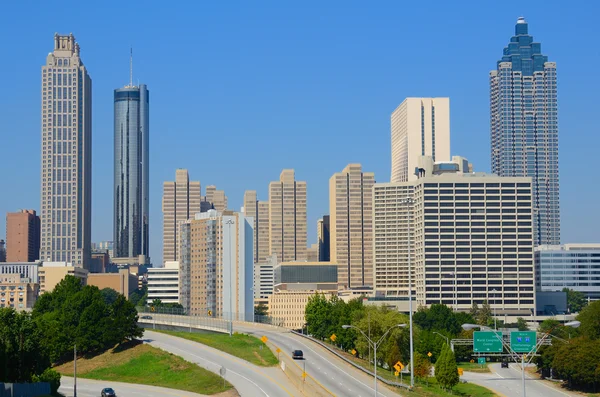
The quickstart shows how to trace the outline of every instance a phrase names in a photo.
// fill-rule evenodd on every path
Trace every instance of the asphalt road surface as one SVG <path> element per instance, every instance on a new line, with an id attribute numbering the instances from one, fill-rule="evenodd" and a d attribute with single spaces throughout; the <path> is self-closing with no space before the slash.
<path id="1" fill-rule="evenodd" d="M 144 397 L 204 397 L 204 395 L 183 391 L 158 387 L 109 381 L 103 381 L 77 378 L 77 397 L 99 397 L 102 389 L 106 387 L 110 387 L 114 389 L 118 397 L 133 397 L 137 396 Z M 73 387 L 73 378 L 63 376 L 61 379 L 61 385 L 59 392 L 68 397 L 74 396 Z"/>
<path id="2" fill-rule="evenodd" d="M 492 373 L 479 373 L 465 372 L 462 378 L 468 381 L 488 388 L 507 397 L 523 397 L 523 385 L 521 374 L 520 364 L 512 363 L 509 368 L 501 368 L 501 363 L 495 363 L 488 365 Z M 577 396 L 577 395 L 550 385 L 546 382 L 532 377 L 526 374 L 525 384 L 527 397 L 556 397 Z"/>
<path id="3" fill-rule="evenodd" d="M 219 375 L 221 368 L 225 368 L 225 377 L 236 389 L 241 397 L 290 397 L 301 396 L 301 394 L 278 367 L 260 367 L 220 351 L 198 343 L 164 334 L 146 330 L 144 336 L 145 342 L 181 357 Z"/>
<path id="4" fill-rule="evenodd" d="M 339 397 L 370 397 L 374 395 L 374 378 L 353 367 L 317 344 L 276 327 L 271 328 L 262 326 L 243 325 L 239 323 L 234 325 L 234 330 L 246 333 L 251 333 L 258 337 L 266 336 L 272 342 L 282 349 L 283 353 L 290 355 L 292 351 L 298 349 L 303 351 L 306 365 L 306 372 L 319 382 L 332 393 Z M 387 388 L 383 383 L 379 381 L 378 396 L 397 397 L 398 395 Z"/>

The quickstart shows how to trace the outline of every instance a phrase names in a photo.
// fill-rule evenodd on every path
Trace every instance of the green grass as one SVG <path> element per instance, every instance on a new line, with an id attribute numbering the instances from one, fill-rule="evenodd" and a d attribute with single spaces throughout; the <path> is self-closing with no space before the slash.
<path id="1" fill-rule="evenodd" d="M 209 346 L 237 357 L 259 366 L 273 366 L 278 364 L 278 360 L 270 349 L 259 339 L 253 336 L 244 334 L 234 333 L 231 338 L 228 334 L 212 333 L 194 333 L 175 331 L 153 330 L 153 332 L 159 332 L 197 342 Z"/>
<path id="2" fill-rule="evenodd" d="M 464 371 L 474 372 L 481 373 L 488 373 L 492 371 L 489 368 L 487 363 L 483 365 L 483 366 L 475 362 L 476 363 L 464 362 L 460 362 L 462 363 L 457 363 L 457 366 L 464 369 Z"/>
<path id="3" fill-rule="evenodd" d="M 146 344 L 138 344 L 127 348 L 119 347 L 113 350 L 91 358 L 82 358 L 77 360 L 77 375 L 82 378 L 150 385 L 182 390 L 208 395 L 219 393 L 231 389 L 232 385 L 225 381 L 219 376 L 177 356 Z M 67 376 L 71 376 L 73 372 L 73 363 L 69 362 L 54 368 L 60 373 Z"/>

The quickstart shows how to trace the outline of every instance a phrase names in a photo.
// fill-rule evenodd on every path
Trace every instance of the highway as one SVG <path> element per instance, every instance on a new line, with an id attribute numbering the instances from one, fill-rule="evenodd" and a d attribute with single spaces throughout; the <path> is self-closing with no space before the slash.
<path id="1" fill-rule="evenodd" d="M 283 353 L 290 355 L 293 350 L 299 349 L 303 351 L 306 365 L 306 372 L 320 383 L 335 396 L 342 397 L 348 396 L 357 397 L 369 397 L 374 395 L 374 386 L 373 377 L 368 375 L 345 362 L 322 347 L 290 332 L 276 327 L 255 326 L 247 324 L 236 323 L 233 328 L 237 331 L 252 334 L 258 337 L 267 336 L 269 340 L 282 349 Z M 391 392 L 381 381 L 378 387 L 378 396 L 397 397 L 398 393 Z"/>
<path id="2" fill-rule="evenodd" d="M 465 372 L 462 379 L 488 388 L 506 397 L 523 397 L 522 382 L 520 365 L 514 363 L 510 364 L 509 368 L 501 368 L 501 363 L 494 363 L 489 365 L 491 373 L 481 373 Z M 577 396 L 579 395 L 559 388 L 558 385 L 551 385 L 544 381 L 532 377 L 526 374 L 526 397 L 554 397 Z"/>
<path id="3" fill-rule="evenodd" d="M 77 397 L 99 397 L 102 389 L 106 387 L 110 387 L 114 389 L 118 397 L 140 396 L 147 397 L 204 397 L 204 395 L 189 392 L 158 387 L 109 381 L 103 381 L 79 378 L 77 380 Z M 58 391 L 67 397 L 71 397 L 74 395 L 73 388 L 73 378 L 63 376 L 61 379 L 61 386 Z M 232 397 L 236 394 L 227 392 L 219 395 L 224 397 L 228 395 Z"/>
<path id="4" fill-rule="evenodd" d="M 194 342 L 164 334 L 146 330 L 144 334 L 144 341 L 155 347 L 165 350 L 218 374 L 223 366 L 226 370 L 225 377 L 236 389 L 241 397 L 258 397 L 262 396 L 271 397 L 292 397 L 301 396 L 301 394 L 278 367 L 260 367 L 243 360 L 207 346 Z"/>

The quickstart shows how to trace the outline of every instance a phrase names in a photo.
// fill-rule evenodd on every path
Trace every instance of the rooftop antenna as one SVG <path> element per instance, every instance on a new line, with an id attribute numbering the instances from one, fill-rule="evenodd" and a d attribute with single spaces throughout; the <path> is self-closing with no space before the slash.
<path id="1" fill-rule="evenodd" d="M 133 58 L 132 51 L 132 47 L 130 47 L 130 82 L 129 86 L 131 87 L 133 86 L 132 79 L 133 72 L 132 67 L 132 56 Z"/>

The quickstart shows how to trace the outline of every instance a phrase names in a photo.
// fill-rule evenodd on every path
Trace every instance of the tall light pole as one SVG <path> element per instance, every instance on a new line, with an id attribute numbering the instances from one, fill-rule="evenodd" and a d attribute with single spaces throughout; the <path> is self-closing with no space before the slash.
<path id="1" fill-rule="evenodd" d="M 494 316 L 494 329 L 497 330 L 497 323 L 496 306 L 496 294 L 497 290 L 495 288 L 492 290 L 493 294 Z"/>
<path id="2" fill-rule="evenodd" d="M 365 338 L 369 342 L 369 346 L 373 345 L 374 355 L 374 360 L 375 364 L 374 369 L 374 385 L 375 397 L 379 396 L 377 390 L 378 385 L 377 378 L 377 363 L 376 359 L 377 355 L 377 348 L 381 343 L 386 335 L 393 329 L 397 328 L 397 327 L 401 328 L 406 327 L 406 324 L 398 324 L 393 326 L 386 331 L 377 342 L 373 342 L 361 329 L 355 326 L 351 325 L 342 325 L 342 328 L 345 329 L 353 328 L 359 331 Z"/>
<path id="3" fill-rule="evenodd" d="M 228 226 L 228 234 L 229 266 L 229 297 L 230 323 L 229 336 L 232 337 L 233 333 L 233 312 L 232 291 L 233 285 L 232 287 L 233 269 L 232 253 L 231 244 L 231 225 L 236 223 L 231 219 L 229 219 L 225 222 Z"/>
<path id="4" fill-rule="evenodd" d="M 77 353 L 76 344 L 74 344 L 74 397 L 77 397 Z"/>
<path id="5" fill-rule="evenodd" d="M 408 286 L 409 308 L 409 327 L 410 333 L 409 337 L 410 351 L 410 366 L 411 378 L 410 385 L 412 389 L 414 386 L 414 353 L 413 342 L 413 324 L 412 295 L 412 279 L 411 256 L 411 212 L 411 207 L 414 203 L 414 199 L 408 197 L 401 201 L 406 204 L 407 213 L 408 243 L 408 249 L 407 247 L 408 255 L 408 269 L 409 281 Z"/>

